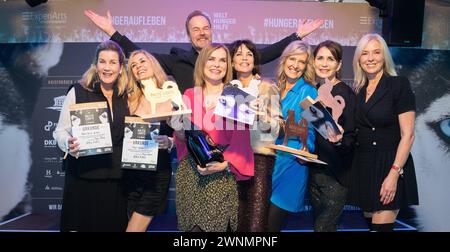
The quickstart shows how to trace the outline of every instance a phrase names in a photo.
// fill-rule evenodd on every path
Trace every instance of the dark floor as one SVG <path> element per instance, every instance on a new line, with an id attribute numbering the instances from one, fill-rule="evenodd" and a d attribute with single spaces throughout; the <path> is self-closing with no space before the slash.
<path id="1" fill-rule="evenodd" d="M 59 215 L 26 214 L 0 223 L 0 232 L 55 232 L 59 230 Z M 312 232 L 312 216 L 310 212 L 305 212 L 298 214 L 293 214 L 288 217 L 282 231 L 285 232 Z M 342 216 L 338 231 L 368 231 L 366 224 L 364 219 L 359 211 L 345 211 Z M 163 214 L 165 215 L 156 216 L 149 227 L 149 232 L 177 232 L 177 223 L 175 214 Z M 417 229 L 403 221 L 397 220 L 395 227 L 395 231 L 417 231 Z"/>

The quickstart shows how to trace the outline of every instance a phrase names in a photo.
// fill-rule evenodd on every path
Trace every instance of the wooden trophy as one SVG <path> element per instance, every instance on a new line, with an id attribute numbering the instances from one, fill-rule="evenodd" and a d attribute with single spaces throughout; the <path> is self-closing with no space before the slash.
<path id="1" fill-rule="evenodd" d="M 144 120 L 149 121 L 159 121 L 164 120 L 172 116 L 178 115 L 189 114 L 193 111 L 187 108 L 182 99 L 181 91 L 180 92 L 176 83 L 172 81 L 168 81 L 164 82 L 162 89 L 158 88 L 152 79 L 140 81 L 144 88 L 143 92 L 146 99 L 150 104 L 148 112 L 145 115 L 141 116 Z"/>
<path id="2" fill-rule="evenodd" d="M 276 145 L 272 144 L 267 147 L 290 153 L 295 155 L 307 157 L 308 158 L 317 159 L 318 156 L 314 154 L 308 152 L 307 148 L 308 126 L 308 122 L 304 119 L 300 120 L 298 124 L 295 121 L 295 110 L 288 110 L 288 115 L 284 127 L 285 135 L 283 145 Z M 302 149 L 295 149 L 287 146 L 287 142 L 290 137 L 299 137 L 302 143 Z"/>

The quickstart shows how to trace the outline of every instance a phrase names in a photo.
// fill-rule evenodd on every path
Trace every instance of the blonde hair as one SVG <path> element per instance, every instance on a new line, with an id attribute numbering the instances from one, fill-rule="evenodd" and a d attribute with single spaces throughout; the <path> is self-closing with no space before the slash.
<path id="1" fill-rule="evenodd" d="M 284 65 L 289 57 L 293 55 L 301 54 L 306 53 L 307 55 L 306 67 L 304 71 L 302 76 L 307 83 L 315 87 L 314 85 L 315 73 L 313 63 L 313 57 L 312 50 L 309 44 L 303 41 L 293 41 L 285 48 L 280 58 L 276 71 L 276 78 L 279 90 L 282 92 L 285 90 L 286 86 L 287 77 L 284 71 Z"/>
<path id="2" fill-rule="evenodd" d="M 378 34 L 371 33 L 363 36 L 358 43 L 356 47 L 355 52 L 353 59 L 353 63 L 354 79 L 353 88 L 356 93 L 359 93 L 360 89 L 364 86 L 367 80 L 367 77 L 359 62 L 362 52 L 369 42 L 373 40 L 377 41 L 380 43 L 384 59 L 383 68 L 383 72 L 391 76 L 397 76 L 397 73 L 395 69 L 395 65 L 391 55 L 388 47 L 384 39 Z"/>
<path id="3" fill-rule="evenodd" d="M 128 63 L 128 67 L 129 85 L 132 89 L 128 96 L 129 105 L 131 113 L 133 113 L 137 110 L 140 100 L 144 97 L 142 88 L 143 87 L 140 81 L 134 75 L 132 70 L 130 66 L 130 60 L 138 54 L 142 54 L 148 59 L 150 67 L 153 72 L 153 76 L 151 77 L 156 83 L 157 87 L 161 89 L 163 85 L 168 79 L 168 78 L 161 66 L 155 57 L 148 52 L 142 49 L 140 49 L 132 52 L 129 57 Z"/>
<path id="4" fill-rule="evenodd" d="M 215 45 L 210 45 L 201 50 L 196 62 L 194 72 L 194 82 L 195 86 L 198 86 L 204 88 L 205 86 L 205 79 L 204 68 L 208 59 L 212 53 L 213 52 L 221 48 L 225 50 L 226 52 L 226 56 L 227 68 L 225 76 L 222 78 L 222 82 L 225 84 L 230 82 L 232 79 L 232 72 L 231 57 L 228 49 L 225 45 L 221 44 L 217 44 Z"/>
<path id="5" fill-rule="evenodd" d="M 129 86 L 128 79 L 125 69 L 125 57 L 123 52 L 120 46 L 116 42 L 108 40 L 101 43 L 97 46 L 95 56 L 92 63 L 87 71 L 83 75 L 81 81 L 80 79 L 80 84 L 86 89 L 91 92 L 94 90 L 94 86 L 100 84 L 100 79 L 97 72 L 97 65 L 99 58 L 100 52 L 105 51 L 112 51 L 117 52 L 122 73 L 121 71 L 114 85 L 116 85 L 118 89 L 118 96 L 122 96 L 124 94 L 128 93 L 132 90 L 132 86 Z"/>

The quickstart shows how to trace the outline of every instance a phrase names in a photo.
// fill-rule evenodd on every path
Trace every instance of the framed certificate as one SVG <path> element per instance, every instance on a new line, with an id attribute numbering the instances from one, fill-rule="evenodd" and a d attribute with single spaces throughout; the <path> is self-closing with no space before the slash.
<path id="1" fill-rule="evenodd" d="M 111 134 L 108 111 L 107 102 L 93 102 L 91 103 L 82 103 L 71 105 L 69 109 L 70 111 L 70 117 L 73 137 L 77 137 L 79 144 L 79 157 L 110 153 L 113 151 Z"/>
<path id="2" fill-rule="evenodd" d="M 122 168 L 127 169 L 132 169 L 154 171 L 156 170 L 158 158 L 158 143 L 153 140 L 155 136 L 159 135 L 160 123 L 156 122 L 151 123 L 145 121 L 139 117 L 125 117 L 125 123 L 122 156 Z"/>

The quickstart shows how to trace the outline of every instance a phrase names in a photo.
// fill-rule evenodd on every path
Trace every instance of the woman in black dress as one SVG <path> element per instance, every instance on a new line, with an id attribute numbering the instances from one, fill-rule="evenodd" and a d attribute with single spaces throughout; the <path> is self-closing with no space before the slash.
<path id="1" fill-rule="evenodd" d="M 150 224 L 154 216 L 163 212 L 166 206 L 172 169 L 171 168 L 170 153 L 174 144 L 172 139 L 173 129 L 169 127 L 165 121 L 161 121 L 159 134 L 153 138 L 158 144 L 159 149 L 158 154 L 156 171 L 134 170 L 124 170 L 124 183 L 127 199 L 127 207 L 129 219 L 126 232 L 145 232 Z M 128 73 L 133 91 L 129 97 L 130 110 L 130 114 L 141 116 L 149 114 L 151 106 L 145 95 L 145 90 L 161 89 L 163 85 L 168 79 L 162 68 L 154 56 L 144 50 L 137 50 L 131 53 L 128 62 Z"/>
<path id="2" fill-rule="evenodd" d="M 65 169 L 65 181 L 62 204 L 61 221 L 60 227 L 61 231 L 106 232 L 123 232 L 127 226 L 126 207 L 126 199 L 123 193 L 121 162 L 122 146 L 124 134 L 124 118 L 129 115 L 128 99 L 127 95 L 130 89 L 125 67 L 125 57 L 119 45 L 112 41 L 105 41 L 98 45 L 93 62 L 83 76 L 79 84 L 74 85 L 68 92 L 62 107 L 58 123 L 53 135 L 62 151 L 66 152 L 66 157 L 63 162 L 63 169 Z M 107 102 L 108 106 L 107 114 L 110 121 L 110 126 L 113 148 L 113 153 L 110 153 L 79 157 L 79 142 L 77 138 L 72 136 L 72 130 L 70 112 L 70 106 L 74 104 L 86 103 L 88 102 Z"/>
<path id="3" fill-rule="evenodd" d="M 355 115 L 356 145 L 353 167 L 354 173 L 350 197 L 350 201 L 361 208 L 370 225 L 371 231 L 392 231 L 400 208 L 405 206 L 418 204 L 418 194 L 414 166 L 410 150 L 414 140 L 415 108 L 415 99 L 410 87 L 409 79 L 397 76 L 393 61 L 386 43 L 382 37 L 376 34 L 367 34 L 358 42 L 353 61 L 354 76 L 354 88 L 357 95 L 357 102 Z"/>

